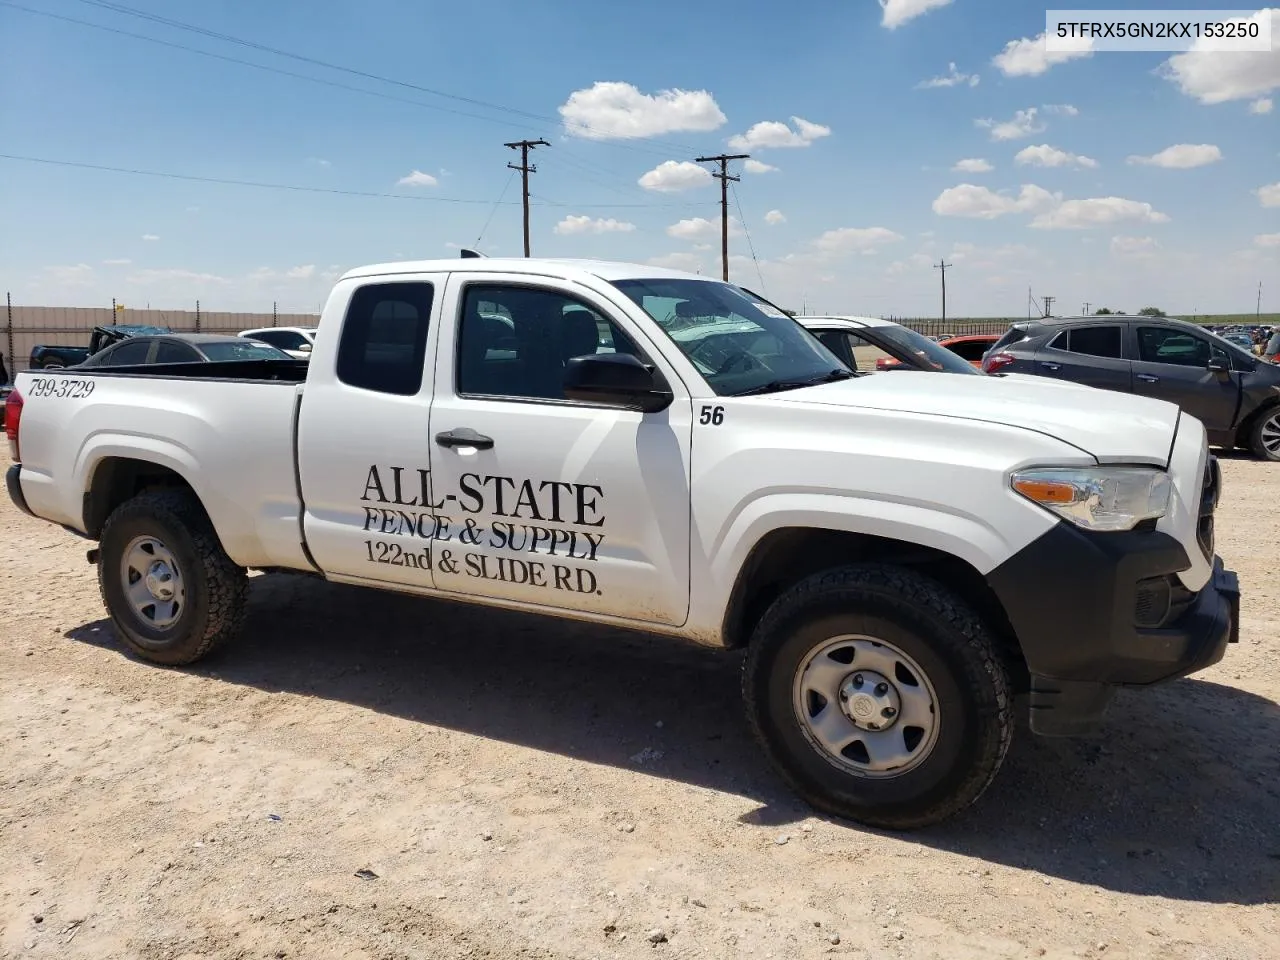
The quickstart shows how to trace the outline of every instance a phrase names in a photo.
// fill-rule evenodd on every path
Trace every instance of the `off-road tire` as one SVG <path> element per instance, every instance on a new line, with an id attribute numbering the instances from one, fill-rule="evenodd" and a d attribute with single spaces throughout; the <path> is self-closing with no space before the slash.
<path id="1" fill-rule="evenodd" d="M 131 652 L 147 661 L 170 666 L 191 664 L 240 632 L 244 622 L 248 590 L 246 571 L 227 556 L 204 510 L 194 494 L 181 490 L 154 490 L 141 493 L 118 507 L 107 519 L 100 537 L 98 565 L 99 589 L 118 636 Z M 121 575 L 124 552 L 134 537 L 152 536 L 171 550 L 182 572 L 187 598 L 173 626 L 161 631 L 142 621 L 126 597 Z"/>
<path id="2" fill-rule="evenodd" d="M 1006 755 L 1012 737 L 1012 704 L 1008 675 L 990 635 L 976 615 L 944 585 L 908 569 L 884 564 L 858 564 L 821 572 L 790 588 L 770 606 L 755 629 L 743 667 L 742 686 L 748 717 L 759 743 L 784 780 L 806 801 L 819 811 L 874 827 L 907 831 L 944 821 L 973 804 L 992 782 Z M 847 634 L 881 637 L 911 656 L 924 670 L 937 693 L 938 734 L 932 750 L 920 765 L 892 779 L 869 779 L 835 765 L 807 739 L 792 702 L 793 682 L 808 653 L 830 638 Z"/>

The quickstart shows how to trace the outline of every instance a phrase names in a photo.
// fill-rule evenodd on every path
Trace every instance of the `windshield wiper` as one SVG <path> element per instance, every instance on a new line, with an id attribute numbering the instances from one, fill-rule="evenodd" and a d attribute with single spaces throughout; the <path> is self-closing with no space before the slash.
<path id="1" fill-rule="evenodd" d="M 764 394 L 791 389 L 795 389 L 852 378 L 856 375 L 849 370 L 837 368 L 819 376 L 804 379 L 782 380 L 774 380 L 763 384 L 730 394 L 728 395 L 737 397 Z"/>

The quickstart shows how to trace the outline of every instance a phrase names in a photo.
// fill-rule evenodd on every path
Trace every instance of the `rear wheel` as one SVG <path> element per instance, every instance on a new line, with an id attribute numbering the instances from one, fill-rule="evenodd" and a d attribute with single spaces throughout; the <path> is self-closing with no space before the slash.
<path id="1" fill-rule="evenodd" d="M 1263 412 L 1250 429 L 1250 448 L 1255 455 L 1262 459 L 1270 461 L 1280 461 L 1280 405 Z"/>
<path id="2" fill-rule="evenodd" d="M 821 573 L 795 586 L 775 602 L 759 624 L 744 666 L 743 683 L 749 717 L 761 745 L 782 776 L 802 797 L 819 810 L 874 826 L 895 829 L 919 828 L 946 819 L 972 804 L 991 783 L 1008 749 L 1013 723 L 1008 677 L 991 640 L 978 618 L 941 584 L 903 568 L 866 563 Z"/>
<path id="3" fill-rule="evenodd" d="M 241 630 L 247 597 L 247 573 L 228 558 L 198 500 L 188 491 L 164 490 L 143 493 L 120 506 L 109 517 L 101 534 L 98 567 L 100 590 L 118 635 L 130 650 L 144 659 L 167 666 L 193 663 Z"/>

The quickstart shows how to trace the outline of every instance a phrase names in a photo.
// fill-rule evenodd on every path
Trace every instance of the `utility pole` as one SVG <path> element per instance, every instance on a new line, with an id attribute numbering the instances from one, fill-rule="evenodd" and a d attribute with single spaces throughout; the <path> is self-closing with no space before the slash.
<path id="1" fill-rule="evenodd" d="M 1046 318 L 1052 316 L 1051 310 L 1053 301 L 1057 298 L 1053 296 L 1045 295 L 1042 297 L 1043 305 L 1043 316 Z"/>
<path id="2" fill-rule="evenodd" d="M 1083 313 L 1084 317 L 1089 315 L 1089 309 L 1091 305 L 1088 301 L 1084 303 Z"/>
<path id="3" fill-rule="evenodd" d="M 550 146 L 550 143 L 542 139 L 531 141 L 526 139 L 521 141 L 505 143 L 504 146 L 513 149 L 519 149 L 521 153 L 521 161 L 520 165 L 509 163 L 507 167 L 521 172 L 523 189 L 523 225 L 524 255 L 527 259 L 530 255 L 530 219 L 529 196 L 529 173 L 537 173 L 536 166 L 531 166 L 528 161 L 530 149 L 540 146 Z"/>
<path id="4" fill-rule="evenodd" d="M 742 155 L 720 155 L 695 158 L 697 163 L 717 163 L 719 167 L 719 173 L 713 173 L 712 177 L 721 181 L 722 205 L 722 279 L 727 282 L 729 278 L 728 227 L 729 222 L 728 201 L 728 182 L 740 182 L 740 177 L 727 174 L 727 163 L 732 160 L 748 159 L 750 155 Z"/>
<path id="5" fill-rule="evenodd" d="M 1260 323 L 1260 310 L 1262 290 L 1262 283 L 1260 280 L 1258 287 L 1257 300 L 1255 316 L 1256 321 Z"/>
<path id="6" fill-rule="evenodd" d="M 946 320 L 946 288 L 945 277 L 946 269 L 953 265 L 945 263 L 945 259 L 933 267 L 941 269 L 942 313 L 941 319 L 944 324 Z"/>

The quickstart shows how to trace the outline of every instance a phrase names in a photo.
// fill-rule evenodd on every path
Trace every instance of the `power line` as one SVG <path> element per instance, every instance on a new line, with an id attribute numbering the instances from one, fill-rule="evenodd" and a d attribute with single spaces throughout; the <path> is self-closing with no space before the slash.
<path id="1" fill-rule="evenodd" d="M 520 165 L 508 163 L 508 167 L 514 171 L 518 171 L 522 174 L 523 231 L 524 255 L 527 259 L 530 255 L 530 238 L 529 173 L 536 173 L 537 167 L 529 164 L 529 151 L 539 146 L 551 146 L 548 142 L 542 139 L 531 141 L 526 139 L 520 141 L 504 143 L 507 148 L 520 150 L 521 156 L 521 161 Z"/>
<path id="2" fill-rule="evenodd" d="M 762 270 L 754 249 L 746 219 L 743 213 L 735 186 L 732 190 L 735 205 L 738 211 L 740 222 L 742 223 L 744 232 L 753 261 L 756 267 L 758 277 L 760 281 L 761 294 L 767 297 L 766 285 L 763 276 Z"/>
<path id="3" fill-rule="evenodd" d="M 466 204 L 489 204 L 489 199 L 456 198 L 427 195 L 415 195 L 343 189 L 224 178 L 131 168 L 125 168 L 101 164 L 27 156 L 0 154 L 0 160 L 15 161 L 175 180 L 223 185 L 243 186 L 299 192 L 430 202 Z M 671 204 L 611 203 L 571 204 L 581 209 L 607 209 L 702 206 L 705 202 L 701 203 L 688 202 Z M 566 206 L 570 204 L 542 201 L 547 205 Z"/>
<path id="4" fill-rule="evenodd" d="M 515 175 L 514 169 L 509 175 L 507 180 L 498 198 L 491 209 L 489 214 L 476 239 L 472 246 L 477 249 L 494 216 L 513 180 Z"/>
<path id="5" fill-rule="evenodd" d="M 740 181 L 740 177 L 728 174 L 727 165 L 729 161 L 739 159 L 748 159 L 750 155 L 727 155 L 697 157 L 694 162 L 701 163 L 715 163 L 719 165 L 719 173 L 713 173 L 712 177 L 721 181 L 722 257 L 722 278 L 726 283 L 729 278 L 728 228 L 728 186 L 731 181 L 735 182 Z"/>
<path id="6" fill-rule="evenodd" d="M 562 123 L 561 119 L 388 77 L 211 30 L 200 26 L 105 0 L 78 0 L 84 4 L 111 12 L 144 20 L 277 56 L 442 98 L 503 113 L 560 128 Z M 688 146 L 648 136 L 628 138 L 628 140 L 667 144 L 663 150 L 647 149 L 631 143 L 616 143 L 611 145 L 666 155 L 673 150 L 690 150 Z M 588 133 L 594 129 L 589 124 L 575 123 L 575 128 Z M 6 5 L 38 13 L 27 8 L 6 2 Z M 58 18 L 78 22 L 66 17 Z"/>

